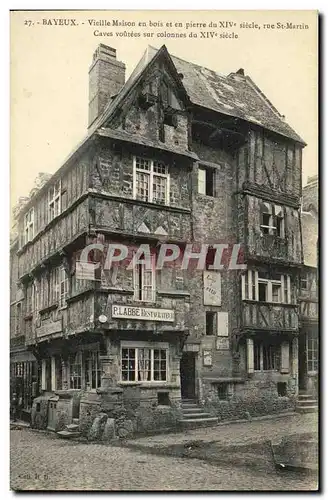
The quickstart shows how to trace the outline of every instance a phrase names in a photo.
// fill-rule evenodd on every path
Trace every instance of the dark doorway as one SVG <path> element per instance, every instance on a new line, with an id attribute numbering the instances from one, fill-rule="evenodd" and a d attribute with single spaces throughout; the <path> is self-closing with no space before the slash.
<path id="1" fill-rule="evenodd" d="M 196 395 L 195 390 L 195 353 L 191 352 L 183 353 L 180 363 L 181 392 L 182 399 L 195 399 Z"/>
<path id="2" fill-rule="evenodd" d="M 300 331 L 299 340 L 299 350 L 298 354 L 299 366 L 299 390 L 306 390 L 307 372 L 306 346 L 306 334 L 301 332 Z"/>

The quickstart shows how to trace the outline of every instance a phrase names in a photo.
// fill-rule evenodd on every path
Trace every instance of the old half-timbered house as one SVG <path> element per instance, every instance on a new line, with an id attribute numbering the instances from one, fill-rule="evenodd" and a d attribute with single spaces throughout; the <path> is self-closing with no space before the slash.
<path id="1" fill-rule="evenodd" d="M 125 65 L 116 59 L 116 50 L 101 43 L 95 52 L 89 73 L 89 134 L 62 166 L 24 207 L 19 216 L 19 278 L 24 290 L 23 328 L 27 347 L 40 362 L 42 394 L 34 400 L 31 425 L 59 430 L 71 423 L 98 438 L 105 418 L 114 419 L 119 436 L 183 424 L 216 423 L 217 419 L 272 412 L 293 406 L 298 389 L 298 322 L 297 289 L 302 259 L 300 207 L 301 189 L 301 154 L 304 143 L 242 69 L 225 77 L 214 72 L 170 55 L 165 46 L 158 50 L 149 47 L 125 84 Z M 132 251 L 142 243 L 150 246 L 153 264 L 149 270 L 141 264 L 134 269 L 122 264 L 110 273 L 100 268 L 80 277 L 81 253 L 87 245 L 95 245 L 89 255 L 91 262 L 101 263 L 100 249 L 107 249 L 112 242 L 127 245 Z M 187 244 L 208 245 L 204 266 L 183 269 L 180 262 L 156 270 L 156 259 L 162 242 L 179 245 L 183 252 Z M 218 244 L 226 245 L 226 260 L 233 261 L 232 243 L 243 245 L 243 258 L 238 265 L 212 270 Z"/>
<path id="2" fill-rule="evenodd" d="M 11 415 L 13 419 L 23 419 L 29 422 L 33 399 L 38 395 L 38 365 L 33 353 L 26 349 L 25 342 L 25 332 L 23 326 L 23 320 L 24 296 L 23 291 L 19 284 L 18 255 L 17 257 L 18 243 L 18 239 L 16 233 L 11 240 L 10 249 L 10 404 Z"/>
<path id="3" fill-rule="evenodd" d="M 315 401 L 318 396 L 319 349 L 319 335 L 318 330 L 319 308 L 318 271 L 318 176 L 308 177 L 308 184 L 303 188 L 302 211 L 302 230 L 304 261 L 304 265 L 301 272 L 299 292 L 300 310 L 299 360 L 299 375 L 300 397 L 299 401 L 304 400 L 303 406 L 306 405 L 309 411 L 311 406 L 315 406 Z"/>

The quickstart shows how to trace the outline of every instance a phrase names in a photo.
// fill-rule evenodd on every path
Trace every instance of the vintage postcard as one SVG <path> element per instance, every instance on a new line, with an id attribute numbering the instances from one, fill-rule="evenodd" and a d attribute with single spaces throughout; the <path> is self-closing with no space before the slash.
<path id="1" fill-rule="evenodd" d="M 314 11 L 87 11 L 17 11 L 10 12 L 11 121 L 10 352 L 10 486 L 11 490 L 76 491 L 309 491 L 318 489 L 319 334 L 318 329 L 318 13 Z"/>

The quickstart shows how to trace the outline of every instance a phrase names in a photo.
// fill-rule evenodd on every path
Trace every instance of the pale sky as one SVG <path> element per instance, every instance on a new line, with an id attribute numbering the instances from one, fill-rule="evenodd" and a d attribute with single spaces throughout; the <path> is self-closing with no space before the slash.
<path id="1" fill-rule="evenodd" d="M 28 196 L 38 172 L 54 173 L 85 135 L 87 130 L 88 104 L 88 71 L 92 56 L 99 43 L 107 44 L 117 49 L 117 58 L 126 64 L 126 78 L 130 74 L 149 43 L 158 48 L 165 43 L 171 54 L 224 74 L 244 68 L 246 74 L 250 76 L 289 123 L 308 145 L 303 151 L 303 185 L 309 175 L 317 174 L 317 48 L 316 13 L 312 11 L 200 11 L 158 11 L 36 12 L 11 12 L 11 205 L 15 204 L 19 196 Z M 215 28 L 174 28 L 174 22 L 189 23 L 218 23 L 222 20 L 236 23 L 236 28 L 216 30 L 218 34 L 225 32 L 238 34 L 239 39 L 200 39 L 200 31 L 215 31 Z M 310 29 L 287 30 L 264 29 L 263 23 L 290 22 L 298 24 L 306 23 Z M 116 19 L 136 22 L 136 27 L 89 26 L 89 19 L 112 21 Z M 43 19 L 60 18 L 76 18 L 79 26 L 55 26 L 43 25 Z M 141 31 L 141 38 L 117 37 L 117 31 Z M 164 23 L 162 28 L 137 27 L 140 20 Z M 156 37 L 160 33 L 187 33 L 187 38 Z M 240 23 L 246 21 L 259 23 L 261 29 L 240 28 Z M 104 32 L 112 32 L 115 36 L 94 36 L 94 29 Z M 173 28 L 165 27 L 165 22 L 173 22 Z M 198 33 L 198 38 L 190 38 L 190 32 Z M 154 34 L 149 38 L 143 35 L 146 31 Z"/>

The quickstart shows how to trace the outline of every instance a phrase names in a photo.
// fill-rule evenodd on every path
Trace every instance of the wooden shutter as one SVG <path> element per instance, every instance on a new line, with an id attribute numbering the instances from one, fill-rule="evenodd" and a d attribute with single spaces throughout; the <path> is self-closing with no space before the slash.
<path id="1" fill-rule="evenodd" d="M 290 368 L 289 365 L 289 342 L 282 342 L 281 347 L 281 367 L 280 369 L 281 373 L 289 373 Z"/>
<path id="2" fill-rule="evenodd" d="M 51 358 L 51 390 L 54 391 L 57 389 L 56 384 L 56 359 L 53 355 Z"/>
<path id="3" fill-rule="evenodd" d="M 42 360 L 41 369 L 41 390 L 46 390 L 46 359 L 44 359 Z"/>
<path id="4" fill-rule="evenodd" d="M 246 357 L 247 369 L 247 373 L 254 373 L 254 344 L 253 339 L 248 338 L 247 340 L 246 338 Z"/>

